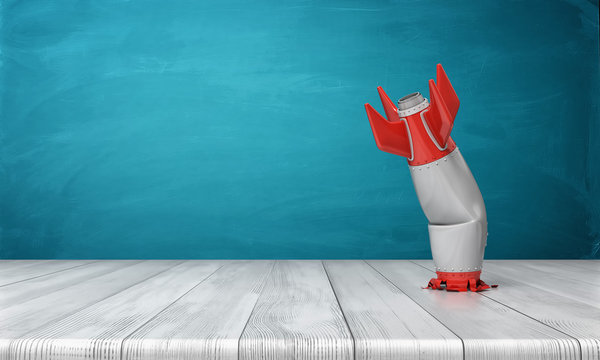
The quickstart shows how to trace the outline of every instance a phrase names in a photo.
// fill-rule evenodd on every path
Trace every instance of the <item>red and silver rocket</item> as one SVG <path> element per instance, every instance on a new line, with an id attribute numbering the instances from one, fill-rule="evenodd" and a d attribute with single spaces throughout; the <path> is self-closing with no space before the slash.
<path id="1" fill-rule="evenodd" d="M 459 150 L 450 135 L 459 106 L 459 100 L 442 66 L 437 64 L 437 83 L 433 80 L 429 80 L 430 102 L 419 93 L 413 93 L 400 99 L 397 108 L 380 86 L 378 90 L 387 119 L 382 116 L 369 104 L 365 106 L 377 146 L 383 151 L 402 156 L 407 158 L 412 179 L 421 206 L 429 222 L 428 228 L 432 253 L 436 269 L 437 277 L 430 280 L 427 288 L 452 290 L 457 291 L 478 291 L 489 288 L 480 278 L 487 235 L 487 220 L 484 202 L 476 181 Z"/>

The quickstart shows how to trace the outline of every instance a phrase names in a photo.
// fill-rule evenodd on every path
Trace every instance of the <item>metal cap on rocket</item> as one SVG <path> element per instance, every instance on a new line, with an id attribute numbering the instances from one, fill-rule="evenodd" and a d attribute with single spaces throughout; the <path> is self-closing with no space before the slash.
<path id="1" fill-rule="evenodd" d="M 397 109 L 398 107 L 398 111 L 402 111 L 410 109 L 427 101 L 422 95 L 420 92 L 414 92 L 399 99 Z"/>

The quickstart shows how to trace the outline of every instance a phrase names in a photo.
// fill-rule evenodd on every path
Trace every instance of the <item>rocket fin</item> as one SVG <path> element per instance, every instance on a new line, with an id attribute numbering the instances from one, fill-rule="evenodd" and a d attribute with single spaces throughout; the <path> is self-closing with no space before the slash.
<path id="1" fill-rule="evenodd" d="M 401 121 L 391 122 L 387 120 L 381 115 L 369 104 L 365 104 L 365 108 L 369 119 L 376 143 L 380 150 L 409 158 L 412 158 L 412 151 L 407 126 L 405 121 Z M 389 105 L 386 105 L 382 98 L 386 112 L 390 110 Z M 387 116 L 394 118 L 393 112 Z M 392 102 L 391 106 L 395 108 Z M 396 112 L 395 116 L 399 118 Z M 383 93 L 387 97 L 388 96 Z"/>
<path id="2" fill-rule="evenodd" d="M 431 102 L 430 106 L 430 110 L 424 113 L 428 126 L 439 146 L 445 147 L 453 126 L 454 119 L 446 105 L 444 100 L 434 81 L 435 80 L 429 80 L 430 98 Z"/>
<path id="3" fill-rule="evenodd" d="M 384 108 L 385 113 L 388 120 L 392 122 L 399 121 L 400 119 L 397 108 L 385 92 L 381 86 L 380 85 L 377 89 L 382 103 Z"/>
<path id="4" fill-rule="evenodd" d="M 438 64 L 436 71 L 437 86 L 440 94 L 450 113 L 452 120 L 456 117 L 460 104 L 458 97 L 443 68 L 441 64 Z"/>

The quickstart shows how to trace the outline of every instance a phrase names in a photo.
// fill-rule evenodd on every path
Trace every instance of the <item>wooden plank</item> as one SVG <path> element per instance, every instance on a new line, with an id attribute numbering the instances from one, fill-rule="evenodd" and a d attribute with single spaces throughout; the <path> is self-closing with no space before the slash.
<path id="1" fill-rule="evenodd" d="M 275 261 L 237 261 L 226 265 L 209 278 L 126 338 L 123 344 L 122 359 L 156 360 L 185 359 L 238 359 L 239 339 L 255 305 L 266 278 L 272 269 Z"/>
<path id="2" fill-rule="evenodd" d="M 441 323 L 363 261 L 325 261 L 325 267 L 355 341 L 355 359 L 463 359 L 463 350 L 462 341 Z"/>
<path id="3" fill-rule="evenodd" d="M 92 260 L 48 260 L 50 261 L 33 262 L 28 264 L 13 266 L 0 270 L 0 286 L 4 286 L 13 283 L 41 276 L 79 266 L 92 262 Z"/>
<path id="4" fill-rule="evenodd" d="M 582 269 L 596 273 L 600 273 L 600 260 L 532 260 L 533 263 L 539 262 L 550 261 L 555 262 L 559 264 L 577 268 Z M 519 260 L 524 262 L 529 260 Z"/>
<path id="5" fill-rule="evenodd" d="M 535 288 L 524 282 L 509 277 L 501 273 L 488 269 L 485 276 L 490 282 L 502 283 L 502 287 L 495 291 L 484 291 L 480 294 L 495 300 L 539 321 L 576 338 L 582 347 L 582 359 L 600 359 L 600 309 L 541 289 Z M 600 302 L 600 297 L 595 299 Z"/>
<path id="6" fill-rule="evenodd" d="M 432 276 L 432 272 L 414 263 L 406 261 L 391 261 L 380 260 L 368 262 L 407 295 L 444 324 L 464 341 L 465 359 L 581 359 L 579 343 L 571 337 L 477 293 L 466 292 L 462 293 L 421 289 Z"/>
<path id="7" fill-rule="evenodd" d="M 600 273 L 600 259 L 595 259 L 597 260 L 577 260 L 569 261 L 567 264 L 571 266 L 582 267 L 594 272 L 599 273 Z"/>
<path id="8" fill-rule="evenodd" d="M 6 276 L 10 276 L 17 275 L 24 270 L 28 271 L 32 268 L 45 265 L 65 261 L 59 260 L 0 260 L 0 279 L 2 279 Z"/>
<path id="9" fill-rule="evenodd" d="M 548 273 L 553 274 L 560 274 L 560 277 L 574 281 L 574 283 L 585 283 L 593 286 L 600 287 L 600 275 L 594 271 L 582 267 L 570 266 L 569 262 L 548 260 L 494 260 L 489 260 L 485 263 L 496 264 L 502 266 L 516 266 L 523 270 L 527 269 L 527 271 L 532 270 L 533 273 L 543 276 Z"/>
<path id="10" fill-rule="evenodd" d="M 485 261 L 483 267 L 483 275 L 487 271 L 504 274 L 508 277 L 513 278 L 526 283 L 532 287 L 548 291 L 554 294 L 566 297 L 596 307 L 600 308 L 600 287 L 591 285 L 588 283 L 569 277 L 563 275 L 558 267 L 551 272 L 540 271 L 518 262 L 507 262 L 493 261 Z"/>
<path id="11" fill-rule="evenodd" d="M 4 270 L 11 269 L 17 269 L 21 267 L 26 266 L 34 265 L 38 263 L 42 263 L 52 261 L 50 260 L 0 260 L 0 276 Z"/>
<path id="12" fill-rule="evenodd" d="M 278 261 L 268 279 L 240 340 L 240 359 L 353 359 L 353 340 L 330 284 L 322 263 L 318 261 Z"/>
<path id="13" fill-rule="evenodd" d="M 423 259 L 421 260 L 410 260 L 410 261 L 423 267 L 425 267 L 432 271 L 433 272 L 435 272 L 435 266 L 433 260 L 429 259 Z"/>
<path id="14" fill-rule="evenodd" d="M 103 261 L 93 262 L 80 266 L 72 267 L 62 271 L 49 274 L 30 279 L 4 286 L 0 291 L 0 309 L 8 307 L 18 303 L 22 303 L 50 293 L 96 277 L 101 276 L 124 267 L 132 265 L 141 261 L 134 261 L 122 260 L 120 261 Z"/>
<path id="15" fill-rule="evenodd" d="M 184 295 L 217 270 L 223 264 L 216 261 L 186 261 L 124 290 L 68 316 L 29 333 L 12 342 L 10 346 L 11 355 L 17 358 L 54 359 L 58 358 L 79 359 L 99 358 L 116 360 L 121 358 L 122 342 L 125 337 L 144 324 L 180 297 Z"/>
<path id="16" fill-rule="evenodd" d="M 39 328 L 50 322 L 54 322 L 98 301 L 111 296 L 137 283 L 173 267 L 182 261 L 145 261 L 109 273 L 47 294 L 22 303 L 18 303 L 0 310 L 0 360 L 8 359 L 9 351 L 9 345 L 15 340 L 31 331 Z"/>
<path id="17" fill-rule="evenodd" d="M 479 294 L 495 300 L 543 323 L 567 334 L 577 339 L 582 347 L 582 359 L 600 359 L 600 309 L 588 305 L 563 296 L 554 294 L 546 290 L 533 287 L 517 278 L 508 277 L 504 271 L 490 270 L 485 264 L 493 262 L 500 270 L 505 266 L 511 267 L 515 266 L 515 261 L 504 261 L 489 260 L 484 263 L 485 275 L 485 280 L 491 283 L 498 283 L 502 285 L 498 290 L 481 292 Z M 540 267 L 562 274 L 565 272 L 564 266 L 556 266 L 553 261 L 535 261 L 533 268 Z M 419 261 L 418 263 L 431 268 L 434 264 L 429 261 Z M 517 262 L 527 266 L 530 260 Z M 566 269 L 567 273 L 572 270 Z"/>

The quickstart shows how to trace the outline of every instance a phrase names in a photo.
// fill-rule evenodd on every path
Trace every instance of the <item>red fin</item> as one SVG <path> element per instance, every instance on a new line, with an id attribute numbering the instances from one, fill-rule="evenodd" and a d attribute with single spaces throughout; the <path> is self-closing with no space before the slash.
<path id="1" fill-rule="evenodd" d="M 434 81 L 430 79 L 429 83 L 430 93 L 430 110 L 424 113 L 429 129 L 431 130 L 432 134 L 440 147 L 445 147 L 451 132 L 454 120 L 449 111 Z"/>
<path id="2" fill-rule="evenodd" d="M 387 120 L 381 115 L 369 104 L 364 104 L 378 148 L 383 151 L 409 158 L 412 158 L 412 153 L 406 123 L 402 121 L 391 122 Z M 386 102 L 382 95 L 382 99 L 386 112 L 393 110 Z M 394 119 L 394 113 L 389 113 L 388 116 Z M 382 89 L 379 95 L 383 94 L 389 100 Z M 396 112 L 395 117 L 399 118 Z M 391 106 L 395 108 L 392 102 Z"/>
<path id="3" fill-rule="evenodd" d="M 398 121 L 401 119 L 400 118 L 397 111 L 398 111 L 396 107 L 389 97 L 387 95 L 381 86 L 380 85 L 377 89 L 382 103 L 384 108 L 385 113 L 388 120 L 392 122 Z"/>
<path id="4" fill-rule="evenodd" d="M 436 71 L 437 85 L 439 92 L 447 107 L 451 116 L 452 120 L 456 117 L 460 104 L 458 97 L 445 72 L 441 64 L 438 64 Z"/>

